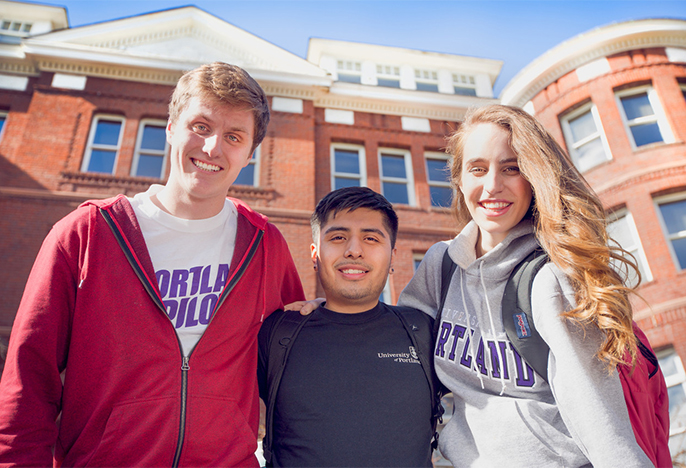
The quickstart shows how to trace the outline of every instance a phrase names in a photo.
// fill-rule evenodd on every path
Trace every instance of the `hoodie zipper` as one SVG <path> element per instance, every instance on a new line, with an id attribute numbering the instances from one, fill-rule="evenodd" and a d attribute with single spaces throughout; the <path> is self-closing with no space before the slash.
<path id="1" fill-rule="evenodd" d="M 166 307 L 157 291 L 157 287 L 151 282 L 127 241 L 121 229 L 109 212 L 101 208 L 99 210 L 109 227 L 132 268 L 153 301 L 167 318 Z M 172 468 L 178 467 L 185 437 L 185 428 L 187 407 L 188 377 L 190 356 L 197 345 L 189 352 L 188 356 L 183 355 L 183 348 L 180 340 L 174 329 L 182 357 L 181 374 L 181 396 L 178 440 L 173 460 Z M 218 310 L 245 272 L 260 245 L 265 231 L 258 228 L 244 257 L 233 275 L 227 283 L 218 300 L 207 326 L 209 327 Z"/>

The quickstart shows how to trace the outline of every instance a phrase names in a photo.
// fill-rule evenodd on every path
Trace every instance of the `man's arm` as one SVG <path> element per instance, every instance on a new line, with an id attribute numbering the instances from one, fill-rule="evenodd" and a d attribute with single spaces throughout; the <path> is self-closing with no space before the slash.
<path id="1" fill-rule="evenodd" d="M 51 466 L 53 462 L 53 450 L 57 437 L 56 419 L 61 409 L 62 383 L 60 376 L 66 364 L 71 318 L 76 296 L 76 267 L 67 260 L 54 228 L 44 242 L 31 271 L 12 331 L 6 364 L 0 385 L 0 465 Z"/>

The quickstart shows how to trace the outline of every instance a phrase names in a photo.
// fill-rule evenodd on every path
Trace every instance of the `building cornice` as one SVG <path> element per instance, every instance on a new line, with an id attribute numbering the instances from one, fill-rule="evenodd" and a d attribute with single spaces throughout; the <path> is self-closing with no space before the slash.
<path id="1" fill-rule="evenodd" d="M 321 89 L 316 95 L 314 102 L 315 107 L 328 108 L 382 114 L 424 118 L 438 120 L 459 121 L 463 119 L 467 110 L 472 107 L 479 107 L 499 102 L 494 99 L 403 90 L 361 85 L 336 83 L 329 89 Z"/>
<path id="2" fill-rule="evenodd" d="M 606 56 L 634 49 L 650 47 L 677 47 L 686 48 L 686 21 L 673 19 L 647 19 L 613 24 L 595 29 L 577 36 L 548 51 L 536 59 L 519 72 L 505 87 L 501 93 L 500 100 L 504 104 L 522 107 L 538 93 L 553 82 L 582 65 Z"/>

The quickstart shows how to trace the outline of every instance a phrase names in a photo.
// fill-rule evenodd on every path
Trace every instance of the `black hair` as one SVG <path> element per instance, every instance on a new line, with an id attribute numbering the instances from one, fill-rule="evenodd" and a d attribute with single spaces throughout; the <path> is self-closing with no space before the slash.
<path id="1" fill-rule="evenodd" d="M 382 195 L 366 187 L 347 187 L 332 191 L 320 200 L 314 212 L 311 217 L 311 224 L 313 240 L 317 243 L 320 233 L 321 226 L 328 218 L 329 214 L 333 213 L 334 218 L 341 210 L 353 211 L 359 208 L 365 208 L 382 213 L 384 225 L 390 234 L 391 248 L 395 248 L 395 244 L 398 230 L 398 218 L 391 203 Z"/>

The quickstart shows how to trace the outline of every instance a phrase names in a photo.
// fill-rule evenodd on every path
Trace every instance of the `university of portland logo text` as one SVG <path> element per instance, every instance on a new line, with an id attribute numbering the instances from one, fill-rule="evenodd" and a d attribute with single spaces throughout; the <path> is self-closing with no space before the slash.
<path id="1" fill-rule="evenodd" d="M 409 346 L 409 352 L 391 353 L 385 353 L 381 352 L 377 353 L 378 358 L 383 359 L 387 359 L 391 358 L 395 362 L 401 363 L 405 363 L 420 364 L 416 350 L 413 346 Z"/>

